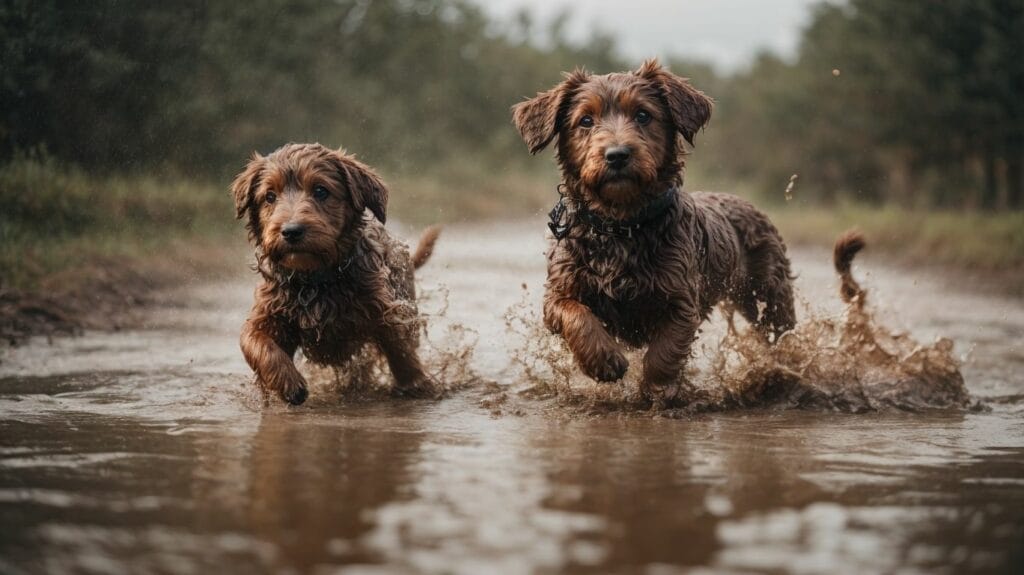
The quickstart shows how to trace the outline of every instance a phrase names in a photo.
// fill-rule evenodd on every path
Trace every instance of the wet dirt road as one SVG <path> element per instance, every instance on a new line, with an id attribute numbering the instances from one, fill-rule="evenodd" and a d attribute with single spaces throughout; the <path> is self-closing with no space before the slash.
<path id="1" fill-rule="evenodd" d="M 858 267 L 882 320 L 928 343 L 940 335 L 953 340 L 970 394 L 984 409 L 850 414 L 821 410 L 749 409 L 666 418 L 644 413 L 590 415 L 513 393 L 496 407 L 492 383 L 476 383 L 439 402 L 340 400 L 329 385 L 314 387 L 309 403 L 299 408 L 260 407 L 236 344 L 239 326 L 250 303 L 254 278 L 183 288 L 178 304 L 156 309 L 146 329 L 33 343 L 4 353 L 0 374 L 0 573 L 300 573 L 769 572 L 1010 572 L 1024 568 L 1024 302 L 954 290 L 939 276 L 886 269 L 867 254 Z M 543 278 L 541 222 L 449 228 L 420 277 L 433 330 L 460 323 L 476 332 L 471 366 L 476 378 L 515 390 L 523 384 L 514 356 L 526 345 L 506 330 L 505 313 L 519 302 L 537 303 Z M 824 313 L 840 313 L 828 253 L 795 251 L 801 295 Z M 720 321 L 701 337 L 713 347 Z"/>

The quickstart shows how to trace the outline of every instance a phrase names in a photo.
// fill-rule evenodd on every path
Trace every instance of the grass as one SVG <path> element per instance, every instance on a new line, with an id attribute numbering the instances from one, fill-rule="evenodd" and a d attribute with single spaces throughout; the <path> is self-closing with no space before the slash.
<path id="1" fill-rule="evenodd" d="M 130 269 L 144 274 L 162 272 L 178 266 L 178 274 L 209 271 L 230 257 L 235 264 L 248 261 L 242 224 L 234 219 L 234 209 L 227 182 L 206 183 L 179 176 L 145 176 L 95 175 L 73 167 L 63 166 L 43 154 L 22 155 L 0 167 L 0 290 L 32 292 L 70 281 L 83 283 L 114 268 Z M 469 163 L 460 167 L 447 167 L 415 176 L 386 177 L 391 191 L 389 214 L 408 223 L 420 225 L 486 218 L 501 219 L 539 213 L 553 202 L 555 181 L 512 172 L 492 174 Z"/>
<path id="2" fill-rule="evenodd" d="M 230 256 L 236 270 L 247 262 L 242 224 L 234 220 L 234 208 L 225 183 L 196 183 L 184 177 L 136 176 L 96 176 L 37 155 L 19 157 L 0 168 L 0 289 L 30 291 L 70 278 L 89 278 L 79 270 L 119 268 L 177 270 L 177 275 L 215 268 Z M 839 232 L 855 226 L 867 234 L 873 250 L 898 257 L 901 263 L 949 265 L 960 269 L 991 273 L 999 279 L 1024 277 L 1024 212 L 990 214 L 948 211 L 939 212 L 845 204 L 827 208 L 793 203 L 767 208 L 789 243 L 830 246 Z M 556 197 L 552 169 L 534 175 L 524 168 L 492 173 L 472 165 L 450 166 L 417 175 L 387 177 L 392 193 L 389 210 L 397 218 L 413 224 L 522 217 L 547 212 Z M 1020 292 L 1020 285 L 1011 285 L 1010 291 Z"/>
<path id="3" fill-rule="evenodd" d="M 78 169 L 61 167 L 49 158 L 25 156 L 0 166 L 0 206 L 0 288 L 32 291 L 48 279 L 83 267 L 98 266 L 136 265 L 147 260 L 182 261 L 195 260 L 197 255 L 191 248 L 186 249 L 187 240 L 203 239 L 210 247 L 220 247 L 240 236 L 231 216 L 233 208 L 227 191 L 211 185 L 197 184 L 182 178 L 99 176 L 89 175 Z"/>
<path id="4" fill-rule="evenodd" d="M 390 211 L 403 221 L 420 225 L 488 219 L 508 219 L 544 213 L 551 209 L 558 196 L 555 189 L 559 179 L 553 170 L 544 170 L 540 175 L 524 170 L 509 170 L 497 173 L 491 173 L 471 164 L 452 167 L 445 170 L 419 175 L 405 175 L 386 179 L 391 189 Z"/>
<path id="5" fill-rule="evenodd" d="M 875 207 L 853 204 L 842 204 L 832 207 L 783 206 L 767 209 L 789 244 L 830 245 L 841 231 L 851 228 L 860 229 L 869 240 L 872 249 L 888 254 L 901 262 L 925 265 L 944 265 L 967 270 L 1000 274 L 1020 271 L 1024 264 L 1024 212 L 985 213 L 962 211 L 927 211 L 893 207 Z"/>

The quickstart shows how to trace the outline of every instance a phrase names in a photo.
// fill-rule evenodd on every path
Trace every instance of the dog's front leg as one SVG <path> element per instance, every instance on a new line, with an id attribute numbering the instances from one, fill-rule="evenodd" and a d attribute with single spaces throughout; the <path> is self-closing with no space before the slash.
<path id="1" fill-rule="evenodd" d="M 254 313 L 246 322 L 241 333 L 240 346 L 246 360 L 255 373 L 262 389 L 274 391 L 285 401 L 297 406 L 306 400 L 308 393 L 305 381 L 295 366 L 293 357 L 298 345 L 284 334 L 284 330 L 276 330 L 276 337 L 266 331 L 266 326 L 270 324 L 266 318 Z"/>
<path id="2" fill-rule="evenodd" d="M 655 329 L 643 361 L 643 372 L 641 382 L 641 392 L 652 401 L 663 403 L 671 402 L 679 393 L 680 375 L 689 358 L 699 325 L 700 319 L 696 312 L 687 312 L 681 309 L 670 310 L 665 318 Z"/>
<path id="3" fill-rule="evenodd" d="M 620 346 L 604 327 L 601 322 L 585 304 L 570 298 L 561 297 L 550 291 L 545 294 L 544 309 L 544 318 L 546 326 L 554 333 L 562 335 L 584 373 L 597 381 L 609 382 L 621 379 L 629 366 Z"/>

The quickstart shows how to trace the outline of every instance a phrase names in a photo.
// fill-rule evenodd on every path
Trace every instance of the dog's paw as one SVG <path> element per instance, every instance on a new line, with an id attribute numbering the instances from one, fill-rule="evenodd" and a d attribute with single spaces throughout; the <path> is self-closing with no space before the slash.
<path id="1" fill-rule="evenodd" d="M 581 358 L 580 365 L 585 374 L 589 377 L 603 383 L 612 382 L 622 379 L 629 366 L 629 362 L 620 350 L 611 347 L 597 350 L 590 357 L 585 359 Z"/>
<path id="2" fill-rule="evenodd" d="M 300 405 L 305 402 L 308 397 L 308 391 L 304 383 L 300 382 L 299 383 L 283 386 L 279 392 L 281 399 L 292 405 Z"/>
<path id="3" fill-rule="evenodd" d="M 649 382 L 643 381 L 640 387 L 643 396 L 652 403 L 653 407 L 657 409 L 664 409 L 676 404 L 682 395 L 682 386 L 675 382 L 660 384 L 656 384 Z"/>
<path id="4" fill-rule="evenodd" d="M 425 374 L 410 381 L 404 382 L 396 382 L 393 390 L 393 394 L 399 397 L 415 399 L 440 399 L 443 394 L 443 387 L 431 376 Z"/>

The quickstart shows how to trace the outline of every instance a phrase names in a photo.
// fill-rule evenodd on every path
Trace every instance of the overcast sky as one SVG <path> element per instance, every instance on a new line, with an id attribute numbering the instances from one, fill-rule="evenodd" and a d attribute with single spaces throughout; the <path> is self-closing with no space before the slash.
<path id="1" fill-rule="evenodd" d="M 546 23 L 562 10 L 569 9 L 572 14 L 566 30 L 571 39 L 585 39 L 595 24 L 616 36 L 619 46 L 626 55 L 637 61 L 652 55 L 664 57 L 671 54 L 697 58 L 711 62 L 721 71 L 733 71 L 749 63 L 758 51 L 767 49 L 783 56 L 791 56 L 796 49 L 801 29 L 808 21 L 812 6 L 820 0 L 522 0 L 473 0 L 498 19 L 510 19 L 524 6 L 539 22 Z"/>

